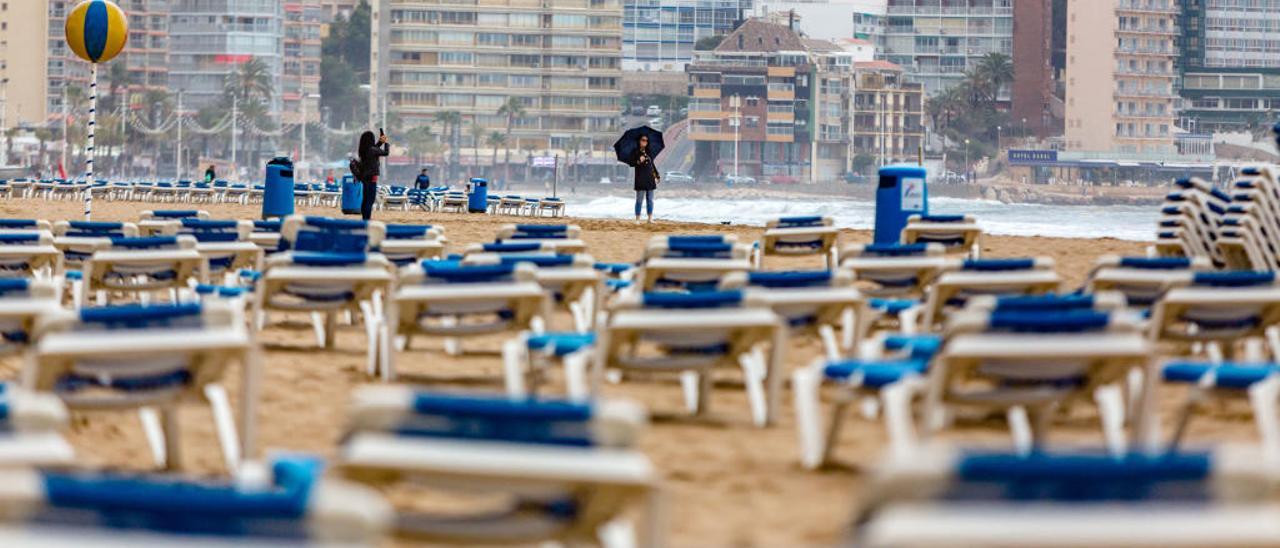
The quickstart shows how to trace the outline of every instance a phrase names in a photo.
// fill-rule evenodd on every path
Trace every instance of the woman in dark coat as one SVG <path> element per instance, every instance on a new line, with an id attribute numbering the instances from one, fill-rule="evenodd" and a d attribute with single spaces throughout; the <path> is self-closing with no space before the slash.
<path id="1" fill-rule="evenodd" d="M 636 221 L 640 221 L 643 204 L 647 207 L 648 222 L 652 224 L 654 204 L 654 192 L 660 179 L 657 169 L 648 153 L 649 142 L 648 137 L 642 135 L 639 140 L 639 147 L 630 164 L 634 169 L 634 188 L 636 192 L 635 211 Z"/>
<path id="2" fill-rule="evenodd" d="M 385 134 L 375 138 L 372 131 L 366 131 L 360 136 L 358 152 L 362 176 L 362 198 L 361 213 L 364 220 L 370 220 L 377 195 L 377 184 L 380 173 L 380 158 L 389 155 L 389 145 Z"/>

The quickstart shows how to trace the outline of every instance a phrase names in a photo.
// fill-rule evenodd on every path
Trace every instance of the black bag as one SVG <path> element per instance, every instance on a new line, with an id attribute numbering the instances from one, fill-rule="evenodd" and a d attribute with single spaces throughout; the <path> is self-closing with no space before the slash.
<path id="1" fill-rule="evenodd" d="M 363 168 L 358 158 L 351 158 L 349 162 L 349 170 L 354 178 L 358 181 L 363 182 L 364 177 Z"/>

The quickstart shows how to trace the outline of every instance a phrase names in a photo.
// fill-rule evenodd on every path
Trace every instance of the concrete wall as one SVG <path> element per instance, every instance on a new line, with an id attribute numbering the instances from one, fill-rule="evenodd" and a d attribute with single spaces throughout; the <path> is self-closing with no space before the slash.
<path id="1" fill-rule="evenodd" d="M 1109 151 L 1113 149 L 1115 130 L 1114 117 L 1115 55 L 1117 18 L 1115 12 L 1116 0 L 1069 1 L 1067 23 L 1066 113 L 1067 119 L 1065 132 L 1068 150 L 1089 151 Z"/>

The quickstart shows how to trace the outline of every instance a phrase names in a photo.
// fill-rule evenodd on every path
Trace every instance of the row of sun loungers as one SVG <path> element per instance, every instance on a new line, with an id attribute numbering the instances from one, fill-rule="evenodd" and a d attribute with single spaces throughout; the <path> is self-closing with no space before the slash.
<path id="1" fill-rule="evenodd" d="M 1217 267 L 1240 270 L 1275 270 L 1280 267 L 1280 251 L 1277 247 L 1280 235 L 1280 190 L 1274 170 L 1268 166 L 1254 166 L 1242 169 L 1240 174 L 1225 190 L 1199 179 L 1178 180 L 1175 184 L 1176 190 L 1167 195 L 1161 210 L 1157 241 L 1152 251 L 1156 256 L 1204 258 Z"/>

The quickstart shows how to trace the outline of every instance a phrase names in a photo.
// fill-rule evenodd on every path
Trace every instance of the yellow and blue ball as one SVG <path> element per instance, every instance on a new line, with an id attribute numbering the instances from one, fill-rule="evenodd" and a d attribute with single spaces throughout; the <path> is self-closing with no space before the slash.
<path id="1" fill-rule="evenodd" d="M 73 8 L 66 18 L 65 31 L 67 44 L 74 53 L 81 58 L 92 63 L 99 63 L 109 61 L 121 52 L 127 43 L 128 35 L 128 22 L 123 10 L 110 0 L 86 0 Z"/>

